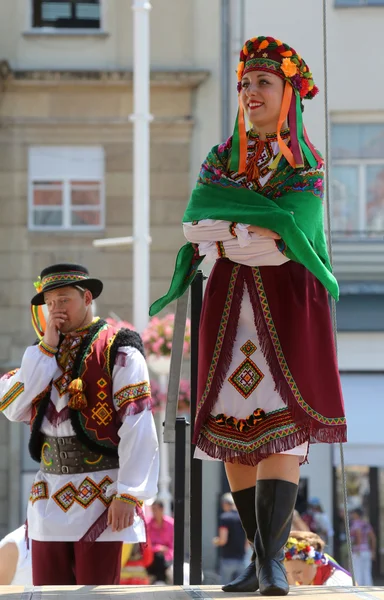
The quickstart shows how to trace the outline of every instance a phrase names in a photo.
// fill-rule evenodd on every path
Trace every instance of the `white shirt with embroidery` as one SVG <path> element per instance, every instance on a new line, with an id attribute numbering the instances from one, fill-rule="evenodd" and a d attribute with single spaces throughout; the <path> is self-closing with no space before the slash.
<path id="1" fill-rule="evenodd" d="M 118 434 L 120 439 L 118 448 L 119 468 L 88 473 L 59 475 L 38 471 L 34 481 L 34 497 L 28 503 L 29 538 L 40 541 L 79 541 L 105 510 L 107 505 L 104 499 L 115 492 L 129 494 L 142 501 L 156 496 L 159 466 L 158 441 L 152 412 L 147 408 L 137 414 L 129 414 L 129 405 L 127 405 Z M 32 401 L 54 380 L 61 377 L 63 372 L 55 357 L 45 355 L 36 344 L 27 348 L 22 359 L 21 368 L 12 375 L 7 374 L 0 379 L 0 411 L 11 421 L 30 422 Z M 118 355 L 112 374 L 113 400 L 116 410 L 120 409 L 119 399 L 127 386 L 149 381 L 148 369 L 144 357 L 137 349 L 129 346 L 119 348 Z M 76 435 L 67 416 L 68 394 L 60 395 L 54 384 L 50 393 L 55 412 L 55 419 L 44 418 L 41 429 L 46 436 L 63 437 Z M 121 532 L 112 532 L 110 526 L 98 537 L 97 541 L 113 541 L 136 542 L 145 541 L 145 525 L 137 514 L 132 525 Z M 81 493 L 85 478 L 91 481 L 81 495 L 81 502 L 76 500 L 73 490 Z M 108 489 L 102 494 L 98 484 L 111 481 Z M 69 494 L 64 490 L 68 486 Z"/>
<path id="2" fill-rule="evenodd" d="M 248 225 L 238 223 L 231 234 L 231 223 L 223 220 L 204 219 L 195 223 L 187 222 L 183 224 L 184 235 L 188 241 L 198 244 L 200 256 L 205 255 L 205 260 L 214 261 L 224 255 L 233 262 L 249 266 L 279 266 L 290 260 L 278 250 L 274 239 L 270 238 L 248 231 Z"/>

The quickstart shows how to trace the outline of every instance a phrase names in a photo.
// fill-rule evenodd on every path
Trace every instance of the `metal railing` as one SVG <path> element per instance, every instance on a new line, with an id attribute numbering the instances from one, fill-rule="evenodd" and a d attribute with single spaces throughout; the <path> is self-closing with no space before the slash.
<path id="1" fill-rule="evenodd" d="M 337 230 L 333 230 L 331 236 L 333 241 L 337 242 L 341 242 L 345 241 L 350 242 L 357 242 L 384 241 L 384 230 L 359 230 L 353 231 Z"/>
<path id="2" fill-rule="evenodd" d="M 181 373 L 183 346 L 188 307 L 189 289 L 177 302 L 171 359 L 169 383 L 164 428 L 164 442 L 175 443 L 175 479 L 174 530 L 174 554 L 173 581 L 175 585 L 182 585 L 184 578 L 184 550 L 185 536 L 184 531 L 185 509 L 186 428 L 190 425 L 185 418 L 177 418 L 177 406 Z M 190 537 L 189 541 L 190 567 L 189 583 L 193 585 L 200 585 L 202 581 L 202 461 L 193 459 L 195 447 L 191 442 L 190 449 L 190 491 L 188 504 L 190 524 Z M 199 270 L 191 286 L 191 362 L 190 366 L 191 380 L 190 420 L 191 434 L 191 439 L 193 439 L 197 402 L 198 342 L 200 317 L 202 305 L 204 276 Z"/>

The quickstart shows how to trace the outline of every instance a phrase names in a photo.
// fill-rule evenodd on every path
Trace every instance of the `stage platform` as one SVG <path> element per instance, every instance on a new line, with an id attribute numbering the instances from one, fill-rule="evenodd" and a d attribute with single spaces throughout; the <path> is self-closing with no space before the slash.
<path id="1" fill-rule="evenodd" d="M 0 594 L 1 600 L 74 600 L 75 598 L 99 600 L 121 600 L 125 597 L 129 600 L 220 600 L 226 599 L 230 600 L 247 600 L 261 598 L 260 593 L 248 594 L 230 594 L 222 592 L 219 586 L 111 586 L 60 586 L 33 587 L 29 586 L 0 586 Z M 321 597 L 325 600 L 384 600 L 384 587 L 325 587 L 292 587 L 288 599 L 311 600 Z"/>

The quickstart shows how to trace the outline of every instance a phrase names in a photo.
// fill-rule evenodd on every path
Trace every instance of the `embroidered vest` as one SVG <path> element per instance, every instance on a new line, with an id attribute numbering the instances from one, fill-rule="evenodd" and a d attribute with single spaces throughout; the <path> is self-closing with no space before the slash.
<path id="1" fill-rule="evenodd" d="M 144 355 L 143 345 L 139 334 L 127 329 L 117 329 L 100 319 L 91 326 L 81 342 L 74 361 L 71 374 L 71 382 L 80 380 L 86 401 L 84 406 L 78 409 L 69 408 L 69 417 L 77 438 L 91 451 L 111 456 L 117 456 L 117 449 L 119 441 L 118 430 L 121 425 L 121 421 L 113 403 L 112 382 L 112 373 L 118 349 L 123 346 L 130 346 L 136 348 Z M 31 434 L 29 446 L 31 456 L 35 461 L 40 461 L 43 438 L 41 431 L 41 426 L 49 404 L 52 386 L 52 381 L 47 388 L 32 401 Z"/>

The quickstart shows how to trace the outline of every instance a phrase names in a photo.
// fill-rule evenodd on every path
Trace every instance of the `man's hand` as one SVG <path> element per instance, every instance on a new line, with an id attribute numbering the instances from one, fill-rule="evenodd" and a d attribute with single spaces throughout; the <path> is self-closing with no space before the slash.
<path id="1" fill-rule="evenodd" d="M 45 334 L 43 339 L 46 344 L 54 348 L 57 348 L 59 341 L 59 331 L 62 326 L 67 319 L 66 313 L 62 310 L 58 309 L 54 309 L 53 311 L 49 313 Z"/>
<path id="2" fill-rule="evenodd" d="M 247 228 L 250 233 L 255 233 L 261 236 L 262 236 L 274 239 L 281 239 L 281 236 L 277 233 L 269 229 L 261 227 L 251 225 Z"/>
<path id="3" fill-rule="evenodd" d="M 118 499 L 114 498 L 109 508 L 108 513 L 108 523 L 111 527 L 113 532 L 117 532 L 121 531 L 126 528 L 133 525 L 135 512 L 135 507 L 134 505 Z"/>

